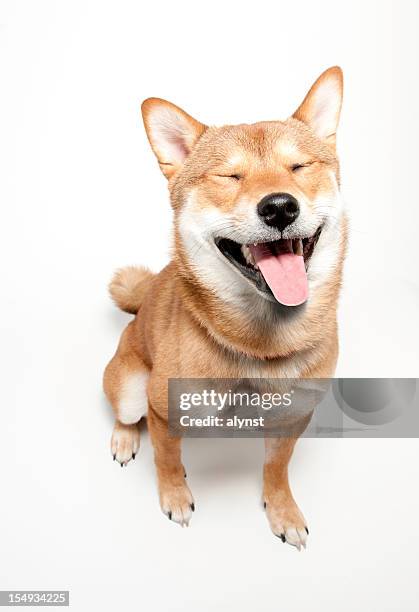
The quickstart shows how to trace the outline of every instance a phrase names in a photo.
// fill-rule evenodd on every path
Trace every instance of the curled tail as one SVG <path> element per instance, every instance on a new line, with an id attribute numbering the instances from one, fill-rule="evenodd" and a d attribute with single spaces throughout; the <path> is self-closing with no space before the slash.
<path id="1" fill-rule="evenodd" d="M 152 272 L 145 268 L 141 267 L 129 266 L 116 271 L 109 285 L 109 291 L 112 298 L 116 305 L 122 310 L 135 315 L 139 310 L 140 306 L 154 276 Z"/>

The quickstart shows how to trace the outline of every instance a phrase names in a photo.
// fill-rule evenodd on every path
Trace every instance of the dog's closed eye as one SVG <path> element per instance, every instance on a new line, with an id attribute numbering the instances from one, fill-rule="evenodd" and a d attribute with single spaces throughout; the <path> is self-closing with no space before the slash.
<path id="1" fill-rule="evenodd" d="M 243 178 L 242 176 L 238 174 L 236 174 L 226 175 L 218 174 L 214 176 L 216 176 L 220 178 L 224 178 L 233 179 L 237 181 L 241 180 Z"/>
<path id="2" fill-rule="evenodd" d="M 314 161 L 310 161 L 308 162 L 292 164 L 291 169 L 292 172 L 296 172 L 301 169 L 308 167 L 314 163 Z"/>

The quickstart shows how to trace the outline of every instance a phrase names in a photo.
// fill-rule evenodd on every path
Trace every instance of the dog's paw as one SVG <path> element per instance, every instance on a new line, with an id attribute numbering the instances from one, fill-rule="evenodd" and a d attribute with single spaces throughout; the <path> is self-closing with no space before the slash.
<path id="1" fill-rule="evenodd" d="M 290 494 L 280 491 L 265 499 L 264 505 L 269 523 L 273 533 L 285 543 L 286 542 L 294 546 L 299 550 L 306 547 L 307 537 L 309 533 L 304 517 Z"/>
<path id="2" fill-rule="evenodd" d="M 160 486 L 160 503 L 163 513 L 171 520 L 183 526 L 188 526 L 193 513 L 195 509 L 194 501 L 191 492 L 186 483 L 176 485 L 170 484 L 164 486 Z"/>
<path id="3" fill-rule="evenodd" d="M 114 460 L 118 461 L 121 466 L 127 465 L 130 460 L 135 458 L 136 454 L 138 451 L 140 443 L 140 434 L 137 425 L 126 425 L 116 422 L 114 428 L 111 440 L 111 452 Z"/>

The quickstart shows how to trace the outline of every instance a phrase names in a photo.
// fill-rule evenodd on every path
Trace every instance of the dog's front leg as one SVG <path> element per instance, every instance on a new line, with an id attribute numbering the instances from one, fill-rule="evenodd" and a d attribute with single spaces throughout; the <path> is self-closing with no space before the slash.
<path id="1" fill-rule="evenodd" d="M 162 509 L 169 519 L 178 523 L 182 526 L 187 526 L 195 508 L 193 498 L 190 490 L 186 483 L 186 474 L 181 461 L 181 439 L 168 437 L 168 423 L 149 405 L 147 421 L 150 435 L 154 450 L 155 461 L 157 472 L 160 503 Z"/>
<path id="2" fill-rule="evenodd" d="M 264 484 L 263 497 L 267 516 L 273 533 L 283 541 L 295 546 L 300 550 L 301 546 L 305 547 L 308 531 L 305 520 L 294 499 L 291 492 L 288 479 L 288 466 L 297 438 L 265 438 L 265 445 Z"/>

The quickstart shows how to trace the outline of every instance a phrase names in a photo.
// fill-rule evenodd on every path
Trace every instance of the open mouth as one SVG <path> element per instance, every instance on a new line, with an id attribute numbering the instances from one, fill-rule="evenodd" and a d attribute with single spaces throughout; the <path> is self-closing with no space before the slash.
<path id="1" fill-rule="evenodd" d="M 304 303 L 308 297 L 308 291 L 307 270 L 309 262 L 321 233 L 321 226 L 311 237 L 287 239 L 282 239 L 270 242 L 255 243 L 243 245 L 227 238 L 216 238 L 215 243 L 223 255 L 247 278 L 262 292 L 274 297 L 280 303 L 287 306 L 296 306 Z"/>

